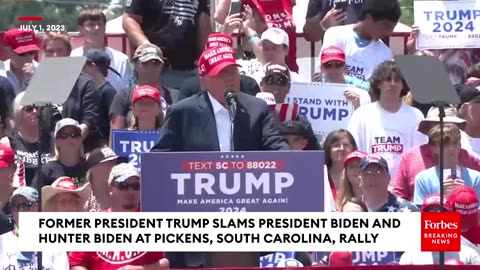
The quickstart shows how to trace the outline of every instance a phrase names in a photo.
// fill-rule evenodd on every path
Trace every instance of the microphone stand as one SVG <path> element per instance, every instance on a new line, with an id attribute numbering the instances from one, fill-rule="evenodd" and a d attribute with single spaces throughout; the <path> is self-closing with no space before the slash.
<path id="1" fill-rule="evenodd" d="M 439 156 L 439 173 L 440 195 L 440 212 L 446 212 L 444 205 L 444 195 L 445 197 L 444 190 L 444 145 L 443 140 L 444 136 L 443 131 L 444 126 L 445 108 L 448 104 L 445 102 L 437 102 L 432 103 L 439 108 L 439 116 L 440 133 Z M 439 270 L 445 270 L 445 252 L 441 251 L 439 254 Z"/>
<path id="2" fill-rule="evenodd" d="M 230 151 L 235 151 L 234 142 L 234 127 L 237 109 L 237 97 L 233 92 L 232 90 L 227 90 L 225 93 L 225 98 L 227 103 L 229 115 L 230 117 L 230 132 L 231 134 L 230 139 Z"/>
<path id="3" fill-rule="evenodd" d="M 234 146 L 234 128 L 236 112 L 236 108 L 235 106 L 231 106 L 235 108 L 233 109 L 229 109 L 230 123 L 230 134 L 231 132 L 230 141 L 230 151 L 235 151 Z"/>
<path id="4" fill-rule="evenodd" d="M 41 174 L 42 163 L 43 149 L 46 142 L 43 142 L 44 136 L 43 137 L 44 131 L 49 132 L 51 124 L 52 118 L 52 104 L 44 104 L 40 105 L 32 105 L 37 111 L 38 125 L 39 133 L 38 148 L 37 164 L 36 172 L 37 176 Z M 38 187 L 36 187 L 38 190 L 39 201 L 38 208 L 38 212 L 42 212 L 42 196 L 41 189 L 43 185 L 43 181 L 42 177 L 38 177 Z M 37 254 L 37 270 L 43 270 L 43 252 L 39 251 Z"/>

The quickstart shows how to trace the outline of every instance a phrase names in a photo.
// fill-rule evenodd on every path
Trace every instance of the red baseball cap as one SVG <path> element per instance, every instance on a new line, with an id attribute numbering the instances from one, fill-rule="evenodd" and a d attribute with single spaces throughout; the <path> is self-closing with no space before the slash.
<path id="1" fill-rule="evenodd" d="M 206 49 L 213 48 L 213 47 L 226 46 L 233 47 L 233 43 L 234 43 L 233 39 L 230 35 L 223 33 L 212 33 L 207 37 L 206 48 Z"/>
<path id="2" fill-rule="evenodd" d="M 155 87 L 148 85 L 142 85 L 138 86 L 133 89 L 132 100 L 132 104 L 139 100 L 141 98 L 147 97 L 152 99 L 160 103 L 160 94 L 159 90 Z"/>
<path id="3" fill-rule="evenodd" d="M 12 166 L 15 162 L 15 154 L 12 148 L 8 146 L 0 144 L 0 168 L 6 168 Z"/>
<path id="4" fill-rule="evenodd" d="M 355 159 L 359 159 L 360 160 L 366 156 L 368 155 L 362 151 L 356 150 L 347 155 L 344 160 L 344 166 L 345 166 L 351 161 Z"/>
<path id="5" fill-rule="evenodd" d="M 204 50 L 200 57 L 198 62 L 199 74 L 202 77 L 207 75 L 212 76 L 216 76 L 226 67 L 234 65 L 239 66 L 236 61 L 234 51 L 232 47 L 226 46 L 218 46 L 220 47 L 215 47 Z"/>
<path id="6" fill-rule="evenodd" d="M 322 50 L 320 58 L 321 65 L 331 61 L 337 61 L 345 63 L 346 61 L 345 52 L 340 48 L 336 46 L 330 46 Z"/>
<path id="7" fill-rule="evenodd" d="M 435 209 L 440 209 L 441 203 L 441 198 L 439 193 L 435 193 L 425 197 L 422 204 L 421 209 L 422 212 L 431 211 Z M 448 206 L 446 201 L 444 198 L 444 206 L 447 210 L 448 208 Z"/>
<path id="8" fill-rule="evenodd" d="M 352 266 L 353 262 L 352 253 L 350 252 L 332 252 L 330 253 L 329 262 L 328 266 Z"/>
<path id="9" fill-rule="evenodd" d="M 456 189 L 451 192 L 447 199 L 449 206 L 452 211 L 461 212 L 461 222 L 462 228 L 469 228 L 475 226 L 479 224 L 479 200 L 475 190 L 472 188 L 467 186 L 463 186 Z"/>
<path id="10" fill-rule="evenodd" d="M 37 41 L 33 30 L 21 30 L 17 28 L 14 28 L 7 31 L 4 35 L 4 42 L 6 46 L 11 48 L 16 54 L 20 54 L 28 52 L 37 51 L 41 50 L 37 44 Z"/>

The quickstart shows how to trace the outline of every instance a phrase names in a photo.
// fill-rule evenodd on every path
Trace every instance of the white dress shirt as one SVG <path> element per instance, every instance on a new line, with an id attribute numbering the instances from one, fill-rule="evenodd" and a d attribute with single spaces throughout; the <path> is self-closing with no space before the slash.
<path id="1" fill-rule="evenodd" d="M 221 152 L 227 152 L 231 151 L 231 137 L 230 118 L 228 110 L 222 105 L 208 92 L 208 96 L 212 105 L 213 110 L 215 119 L 218 139 L 219 143 L 219 147 Z"/>

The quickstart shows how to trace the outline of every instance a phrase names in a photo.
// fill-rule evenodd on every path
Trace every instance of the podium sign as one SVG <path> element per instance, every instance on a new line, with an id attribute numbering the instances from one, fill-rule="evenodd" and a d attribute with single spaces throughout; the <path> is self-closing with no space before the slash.
<path id="1" fill-rule="evenodd" d="M 142 154 L 141 172 L 142 176 L 141 198 L 142 202 L 142 211 L 147 212 L 318 212 L 324 212 L 324 180 L 323 173 L 324 155 L 323 151 L 266 151 L 264 152 L 203 152 L 179 153 L 155 152 Z"/>

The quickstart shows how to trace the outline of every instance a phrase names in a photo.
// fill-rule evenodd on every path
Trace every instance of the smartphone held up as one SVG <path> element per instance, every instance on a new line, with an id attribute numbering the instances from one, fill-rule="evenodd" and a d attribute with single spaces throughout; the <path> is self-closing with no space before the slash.
<path id="1" fill-rule="evenodd" d="M 334 5 L 335 9 L 339 10 L 343 12 L 346 12 L 347 11 L 347 7 L 349 3 L 349 1 L 347 0 L 335 0 L 334 3 Z"/>
<path id="2" fill-rule="evenodd" d="M 232 15 L 241 14 L 242 12 L 242 5 L 240 1 L 232 1 L 230 9 L 230 15 Z"/>

